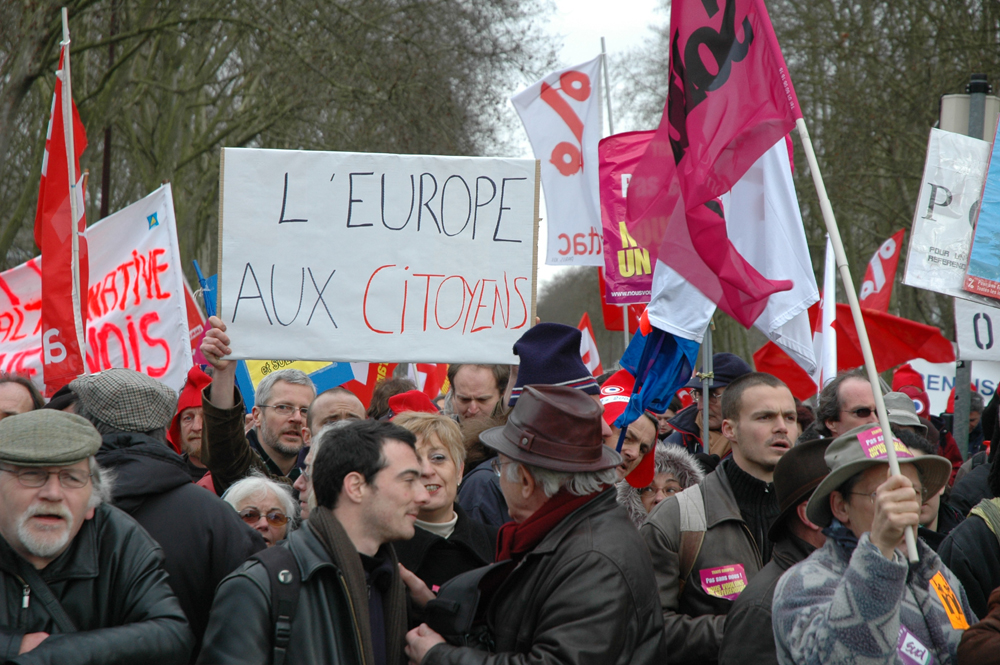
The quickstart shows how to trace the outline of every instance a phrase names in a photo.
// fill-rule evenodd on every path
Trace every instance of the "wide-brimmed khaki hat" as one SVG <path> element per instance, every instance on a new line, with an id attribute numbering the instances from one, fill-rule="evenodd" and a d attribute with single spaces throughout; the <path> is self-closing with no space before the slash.
<path id="1" fill-rule="evenodd" d="M 505 425 L 487 430 L 480 434 L 480 440 L 486 445 L 513 460 L 545 469 L 562 472 L 593 472 L 615 467 L 622 463 L 620 455 L 613 449 L 603 444 L 601 423 L 602 409 L 594 399 L 576 388 L 546 385 L 525 386 Z"/>
<path id="2" fill-rule="evenodd" d="M 871 467 L 887 463 L 887 451 L 880 427 L 866 424 L 849 431 L 838 437 L 828 446 L 824 458 L 830 472 L 815 490 L 807 505 L 807 515 L 810 521 L 820 526 L 828 526 L 832 520 L 829 495 L 849 478 Z M 952 469 L 951 462 L 945 458 L 932 455 L 917 457 L 899 440 L 891 437 L 899 464 L 912 464 L 917 467 L 928 496 L 933 496 L 948 482 Z"/>

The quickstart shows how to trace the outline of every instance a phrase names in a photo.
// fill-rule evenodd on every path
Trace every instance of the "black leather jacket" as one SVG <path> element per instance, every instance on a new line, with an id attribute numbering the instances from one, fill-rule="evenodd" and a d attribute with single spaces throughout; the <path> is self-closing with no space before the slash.
<path id="1" fill-rule="evenodd" d="M 94 518 L 86 521 L 68 549 L 39 573 L 79 632 L 61 634 L 37 593 L 28 592 L 28 608 L 24 607 L 26 585 L 22 582 L 24 567 L 31 566 L 0 537 L 0 662 L 70 664 L 81 663 L 164 665 L 186 663 L 194 643 L 186 618 L 167 581 L 167 574 L 162 567 L 163 555 L 158 545 L 130 516 L 115 508 L 103 504 L 96 509 Z M 51 634 L 37 648 L 19 657 L 18 650 L 24 633 L 46 632 Z"/>
<path id="2" fill-rule="evenodd" d="M 495 640 L 495 654 L 441 643 L 427 652 L 422 665 L 501 663 L 509 664 L 624 665 L 662 664 L 666 661 L 663 624 L 650 557 L 625 511 L 616 504 L 616 491 L 609 489 L 565 518 L 526 556 L 497 589 L 487 610 L 487 620 Z"/>
<path id="3" fill-rule="evenodd" d="M 300 569 L 301 585 L 297 609 L 285 662 L 289 664 L 351 664 L 374 665 L 363 661 L 360 639 L 354 620 L 353 606 L 360 602 L 367 604 L 369 599 L 350 598 L 343 575 L 312 531 L 309 524 L 305 523 L 278 546 L 288 547 L 293 553 Z M 266 568 L 260 563 L 252 559 L 222 581 L 217 591 L 198 662 L 208 665 L 235 664 L 260 665 L 272 662 L 274 627 L 271 617 L 271 590 Z M 399 663 L 400 655 L 390 663 Z"/>

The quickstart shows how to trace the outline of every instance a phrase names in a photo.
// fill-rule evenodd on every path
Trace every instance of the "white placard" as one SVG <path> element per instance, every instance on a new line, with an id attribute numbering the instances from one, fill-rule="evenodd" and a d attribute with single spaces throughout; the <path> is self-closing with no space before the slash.
<path id="1" fill-rule="evenodd" d="M 98 222 L 86 230 L 89 252 L 89 273 L 86 366 L 91 373 L 114 367 L 136 369 L 179 391 L 185 383 L 192 359 L 183 277 L 178 247 L 171 188 L 164 185 L 146 197 Z M 41 289 L 40 258 L 36 258 L 0 274 L 0 370 L 28 375 L 41 390 L 45 387 L 42 377 L 40 319 Z"/>
<path id="2" fill-rule="evenodd" d="M 1000 308 L 990 307 L 977 302 L 956 299 L 954 305 L 956 328 L 956 339 L 958 346 L 958 358 L 962 360 L 975 360 L 1000 361 Z"/>
<path id="3" fill-rule="evenodd" d="M 511 346 L 534 322 L 538 186 L 535 160 L 224 148 L 223 152 L 220 227 L 219 311 L 228 328 L 234 358 L 251 359 L 422 362 L 516 363 Z"/>
<path id="4" fill-rule="evenodd" d="M 945 412 L 949 395 L 955 384 L 955 363 L 932 363 L 919 359 L 910 360 L 910 366 L 924 377 L 925 389 L 930 401 L 930 413 L 935 415 Z M 977 361 L 972 363 L 972 383 L 988 403 L 1000 383 L 1000 363 L 995 362 Z"/>
<path id="5" fill-rule="evenodd" d="M 990 299 L 962 290 L 975 221 L 989 158 L 990 144 L 984 141 L 937 129 L 931 129 L 923 175 L 912 225 L 904 277 L 904 284 L 956 297 L 986 303 Z"/>

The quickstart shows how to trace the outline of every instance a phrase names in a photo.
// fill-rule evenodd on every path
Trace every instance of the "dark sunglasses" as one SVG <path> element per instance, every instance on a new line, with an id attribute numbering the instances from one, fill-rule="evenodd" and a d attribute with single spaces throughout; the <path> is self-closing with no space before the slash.
<path id="1" fill-rule="evenodd" d="M 266 520 L 271 526 L 278 527 L 285 525 L 289 519 L 286 515 L 278 511 L 270 511 L 265 516 Z M 247 508 L 238 512 L 240 516 L 247 524 L 254 525 L 259 521 L 261 516 L 261 512 L 254 508 Z"/>
<path id="2" fill-rule="evenodd" d="M 853 410 L 844 410 L 844 412 L 853 414 L 856 417 L 861 419 L 870 417 L 875 411 L 869 407 L 860 407 Z"/>

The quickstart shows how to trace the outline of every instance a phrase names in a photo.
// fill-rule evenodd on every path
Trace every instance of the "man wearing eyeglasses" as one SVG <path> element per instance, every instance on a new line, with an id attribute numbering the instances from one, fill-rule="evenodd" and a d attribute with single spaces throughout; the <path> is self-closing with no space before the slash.
<path id="1" fill-rule="evenodd" d="M 146 531 L 122 512 L 106 505 L 112 491 L 109 478 L 93 457 L 101 445 L 101 435 L 83 417 L 54 410 L 40 410 L 3 419 L 0 423 L 0 595 L 0 658 L 4 663 L 30 652 L 24 661 L 55 663 L 186 663 L 194 642 L 184 614 L 169 585 L 160 549 Z"/>
<path id="2" fill-rule="evenodd" d="M 838 374 L 821 392 L 817 412 L 817 430 L 825 436 L 836 437 L 847 431 L 860 426 L 873 424 L 878 422 L 872 387 L 863 368 Z"/>
<path id="3" fill-rule="evenodd" d="M 733 354 L 724 352 L 713 355 L 713 376 L 710 383 L 710 396 L 708 402 L 709 426 L 707 452 L 724 458 L 731 452 L 731 444 L 721 431 L 723 420 L 721 406 L 722 395 L 730 383 L 753 371 L 744 360 Z M 702 443 L 706 434 L 702 432 L 704 403 L 702 389 L 702 380 L 696 376 L 689 381 L 686 387 L 694 389 L 691 396 L 696 400 L 694 404 L 680 411 L 669 423 L 674 430 L 664 441 L 682 446 L 692 454 L 703 452 Z"/>
<path id="4" fill-rule="evenodd" d="M 805 509 L 809 521 L 824 528 L 827 543 L 784 574 L 775 588 L 772 622 L 779 663 L 931 663 L 954 662 L 962 632 L 977 620 L 960 581 L 923 541 L 917 540 L 919 561 L 910 564 L 904 548 L 905 530 L 918 526 L 922 499 L 937 493 L 950 478 L 951 464 L 947 459 L 932 455 L 916 457 L 897 438 L 885 436 L 877 426 L 862 425 L 837 436 L 824 453 L 830 474 L 817 486 Z M 894 445 L 901 475 L 889 476 L 887 445 Z"/>
<path id="5" fill-rule="evenodd" d="M 252 411 L 253 427 L 248 433 L 244 427 L 245 404 L 235 382 L 236 361 L 225 359 L 231 351 L 225 325 L 219 317 L 209 317 L 210 328 L 203 339 L 201 351 L 215 369 L 212 383 L 201 393 L 205 420 L 205 443 L 202 449 L 202 460 L 211 472 L 215 491 L 221 496 L 232 484 L 257 470 L 277 481 L 293 484 L 302 472 L 296 463 L 306 440 L 310 406 L 316 396 L 315 386 L 306 374 L 296 369 L 279 370 L 268 375 L 258 384 Z"/>

